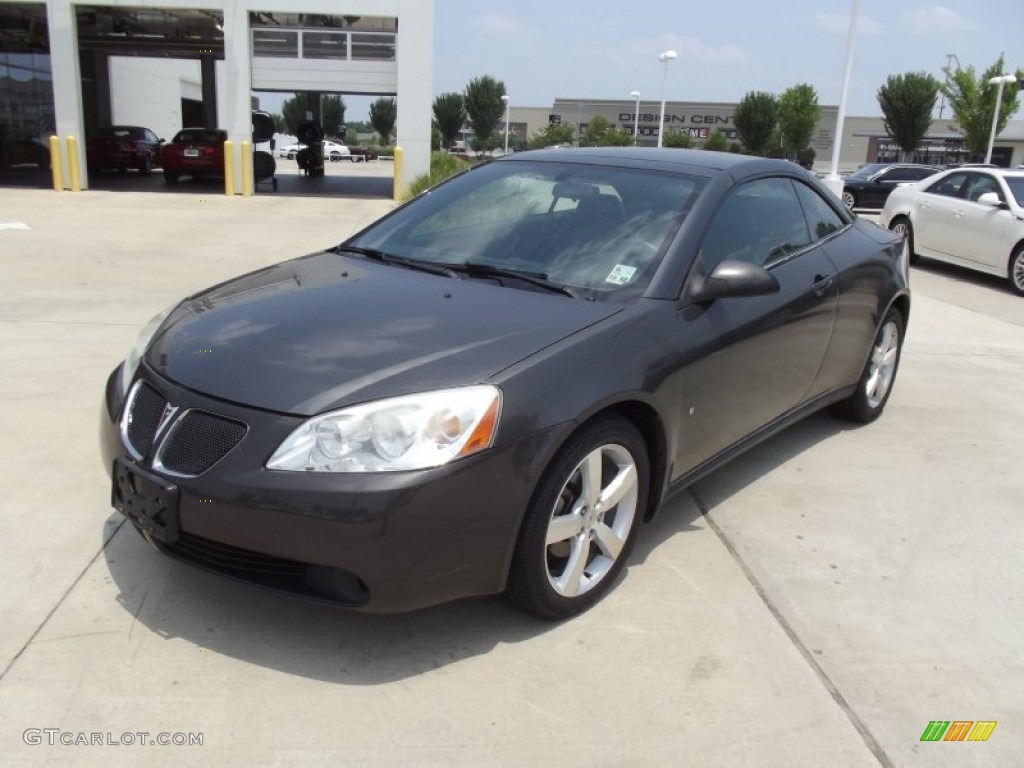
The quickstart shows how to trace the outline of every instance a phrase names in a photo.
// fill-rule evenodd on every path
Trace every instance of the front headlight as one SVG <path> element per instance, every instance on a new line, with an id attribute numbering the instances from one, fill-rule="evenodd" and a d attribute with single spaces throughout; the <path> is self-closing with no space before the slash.
<path id="1" fill-rule="evenodd" d="M 167 317 L 178 305 L 174 304 L 154 316 L 139 333 L 122 364 L 120 371 L 120 384 L 122 397 L 127 394 L 140 362 L 156 332 Z"/>
<path id="2" fill-rule="evenodd" d="M 366 472 L 416 470 L 439 466 L 490 447 L 496 435 L 501 406 L 501 391 L 494 386 L 480 385 L 391 398 L 348 408 L 313 417 L 296 429 L 283 441 L 265 466 L 271 470 L 336 472 Z"/>

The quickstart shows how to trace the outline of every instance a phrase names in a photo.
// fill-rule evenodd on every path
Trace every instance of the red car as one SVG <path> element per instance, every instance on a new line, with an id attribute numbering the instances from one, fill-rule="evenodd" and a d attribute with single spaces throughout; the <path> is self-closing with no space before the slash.
<path id="1" fill-rule="evenodd" d="M 161 165 L 161 146 L 163 142 L 151 129 L 135 126 L 110 126 L 103 129 L 87 142 L 87 162 L 90 173 L 109 168 L 125 171 L 133 167 L 143 174 L 149 173 L 153 168 Z"/>
<path id="2" fill-rule="evenodd" d="M 181 175 L 199 176 L 214 175 L 224 176 L 224 143 L 228 137 L 226 131 L 217 129 L 193 128 L 186 128 L 176 133 L 171 142 L 164 145 L 162 155 L 165 180 L 169 183 L 176 183 Z"/>

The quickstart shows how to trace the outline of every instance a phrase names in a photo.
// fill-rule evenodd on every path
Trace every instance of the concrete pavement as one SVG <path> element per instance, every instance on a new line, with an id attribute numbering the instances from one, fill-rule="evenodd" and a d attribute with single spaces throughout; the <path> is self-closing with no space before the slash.
<path id="1" fill-rule="evenodd" d="M 1024 303 L 989 280 L 923 263 L 913 274 L 914 306 L 903 364 L 888 411 L 877 424 L 857 429 L 821 414 L 785 432 L 674 500 L 643 533 L 627 573 L 605 602 L 571 622 L 553 626 L 520 616 L 498 599 L 473 600 L 397 617 L 362 616 L 264 593 L 189 569 L 153 552 L 109 507 L 109 488 L 96 451 L 96 422 L 104 379 L 149 316 L 182 295 L 247 270 L 330 245 L 390 209 L 388 201 L 262 196 L 246 200 L 213 194 L 63 193 L 0 189 L 0 424 L 0 536 L 8 545 L 0 561 L 1 745 L 4 765 L 465 765 L 980 766 L 1017 764 L 1024 742 L 1022 672 L 1024 568 L 1018 447 L 1024 415 L 1019 393 L 1024 364 Z M 985 743 L 921 743 L 921 733 L 933 719 L 999 721 Z M 136 743 L 80 745 L 26 743 L 26 729 L 55 729 L 68 735 Z M 202 734 L 202 746 L 148 745 L 160 732 Z"/>

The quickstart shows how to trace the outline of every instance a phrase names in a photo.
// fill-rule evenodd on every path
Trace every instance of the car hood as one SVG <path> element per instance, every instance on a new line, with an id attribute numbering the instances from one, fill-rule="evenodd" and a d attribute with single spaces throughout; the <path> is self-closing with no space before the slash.
<path id="1" fill-rule="evenodd" d="M 493 281 L 459 280 L 325 252 L 287 262 L 229 281 L 185 300 L 164 322 L 146 353 L 147 363 L 172 381 L 207 395 L 272 411 L 308 415 L 381 397 L 482 382 L 505 368 L 575 332 L 616 313 L 623 305 L 572 299 L 559 294 L 499 286 Z"/>

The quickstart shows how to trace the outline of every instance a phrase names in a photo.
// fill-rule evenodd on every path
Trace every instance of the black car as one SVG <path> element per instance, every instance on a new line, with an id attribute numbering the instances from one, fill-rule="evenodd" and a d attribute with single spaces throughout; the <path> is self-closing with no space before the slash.
<path id="1" fill-rule="evenodd" d="M 940 171 L 941 168 L 923 165 L 874 163 L 865 165 L 844 178 L 843 202 L 850 211 L 855 207 L 870 208 L 882 208 L 891 191 L 901 184 L 916 183 Z"/>
<path id="2" fill-rule="evenodd" d="M 464 173 L 414 199 L 340 245 L 252 273 L 189 297 L 152 322 L 107 383 L 102 423 L 102 460 L 113 477 L 113 503 L 155 547 L 178 559 L 246 581 L 371 611 L 406 610 L 467 596 L 506 592 L 526 612 L 562 619 L 587 607 L 612 585 L 640 528 L 672 494 L 794 421 L 826 406 L 859 423 L 878 418 L 891 392 L 909 313 L 907 251 L 902 238 L 849 214 L 832 195 L 793 163 L 694 150 L 619 148 L 517 153 Z"/>

